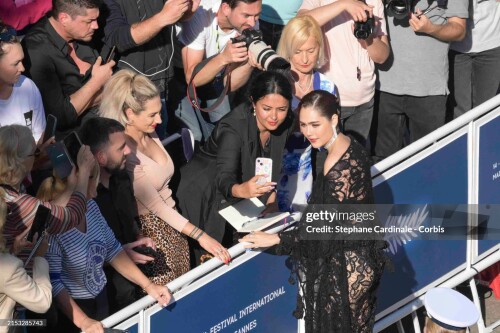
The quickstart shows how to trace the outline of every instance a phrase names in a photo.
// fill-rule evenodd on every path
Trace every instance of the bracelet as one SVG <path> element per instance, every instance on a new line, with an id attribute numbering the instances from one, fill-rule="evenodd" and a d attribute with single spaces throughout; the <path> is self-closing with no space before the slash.
<path id="1" fill-rule="evenodd" d="M 200 232 L 197 236 L 193 237 L 193 239 L 198 241 L 199 238 L 205 233 L 204 231 L 200 229 Z"/>
<path id="2" fill-rule="evenodd" d="M 192 230 L 188 236 L 188 237 L 193 238 L 194 238 L 193 236 L 200 230 L 199 228 L 195 226 Z"/>
<path id="3" fill-rule="evenodd" d="M 149 284 L 148 284 L 142 289 L 145 290 L 154 283 L 151 281 L 149 281 Z"/>

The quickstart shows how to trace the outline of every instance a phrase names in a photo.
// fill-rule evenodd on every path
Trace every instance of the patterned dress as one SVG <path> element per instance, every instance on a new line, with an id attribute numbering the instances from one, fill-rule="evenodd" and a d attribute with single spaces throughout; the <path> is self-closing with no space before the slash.
<path id="1" fill-rule="evenodd" d="M 341 158 L 325 175 L 322 171 L 318 176 L 311 193 L 308 205 L 297 228 L 280 234 L 281 241 L 276 250 L 277 254 L 290 254 L 294 263 L 292 282 L 298 280 L 302 293 L 298 298 L 297 308 L 294 314 L 297 318 L 305 318 L 306 333 L 344 333 L 348 332 L 365 333 L 372 332 L 375 318 L 375 296 L 385 264 L 385 257 L 382 251 L 386 243 L 381 239 L 349 240 L 334 234 L 329 240 L 315 240 L 306 238 L 306 223 L 304 217 L 310 212 L 315 212 L 319 209 L 324 209 L 324 204 L 338 205 L 342 204 L 373 204 L 373 198 L 369 158 L 368 154 L 355 140 L 351 139 L 351 144 Z M 338 225 L 343 225 L 343 221 L 335 221 Z M 316 203 L 322 207 L 315 207 Z"/>

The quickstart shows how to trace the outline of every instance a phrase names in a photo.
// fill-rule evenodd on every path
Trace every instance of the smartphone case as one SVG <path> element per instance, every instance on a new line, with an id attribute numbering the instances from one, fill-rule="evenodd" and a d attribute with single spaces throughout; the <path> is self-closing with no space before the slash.
<path id="1" fill-rule="evenodd" d="M 256 159 L 255 171 L 255 175 L 268 175 L 264 178 L 266 178 L 266 182 L 271 182 L 272 178 L 272 159 L 268 158 L 262 158 L 260 157 Z"/>
<path id="2" fill-rule="evenodd" d="M 74 165 L 69 155 L 65 146 L 62 142 L 56 142 L 55 144 L 51 145 L 47 148 L 47 152 L 52 163 L 54 170 L 56 174 L 59 178 L 65 178 L 70 175 Z"/>

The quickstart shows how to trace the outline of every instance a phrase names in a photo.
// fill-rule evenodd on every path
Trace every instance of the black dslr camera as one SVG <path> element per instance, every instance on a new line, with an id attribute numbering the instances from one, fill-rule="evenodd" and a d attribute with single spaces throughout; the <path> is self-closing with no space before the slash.
<path id="1" fill-rule="evenodd" d="M 230 38 L 233 44 L 241 42 L 246 42 L 246 46 L 248 49 L 253 42 L 258 42 L 263 40 L 262 32 L 260 30 L 256 30 L 248 28 L 242 31 L 240 36 L 234 38 Z"/>
<path id="2" fill-rule="evenodd" d="M 262 41 L 262 32 L 258 30 L 254 30 L 249 28 L 242 31 L 240 36 L 231 39 L 232 43 L 245 42 L 247 48 L 253 55 L 258 63 L 266 70 L 277 71 L 279 72 L 288 70 L 291 67 L 288 61 L 276 54 L 276 52 L 266 44 Z"/>
<path id="3" fill-rule="evenodd" d="M 369 12 L 365 11 L 367 15 L 368 19 L 364 22 L 355 22 L 354 32 L 354 36 L 358 39 L 366 39 L 373 33 L 374 25 L 374 19 L 373 17 L 369 17 Z"/>

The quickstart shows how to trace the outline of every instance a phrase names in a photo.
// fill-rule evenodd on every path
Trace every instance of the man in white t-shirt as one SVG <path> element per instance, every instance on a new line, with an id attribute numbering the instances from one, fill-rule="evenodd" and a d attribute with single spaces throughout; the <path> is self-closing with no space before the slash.
<path id="1" fill-rule="evenodd" d="M 204 59 L 214 56 L 194 78 L 194 83 L 197 88 L 210 83 L 215 78 L 222 80 L 222 73 L 228 65 L 231 72 L 231 91 L 235 91 L 247 82 L 253 67 L 253 62 L 249 60 L 249 54 L 244 42 L 234 43 L 230 40 L 246 29 L 256 27 L 261 10 L 262 0 L 203 0 L 191 20 L 180 24 L 179 40 L 184 44 L 182 51 L 182 57 L 186 79 L 189 83 L 195 66 Z M 211 125 L 210 132 L 216 122 L 230 110 L 228 98 L 214 111 L 209 114 Z M 206 99 L 207 104 L 218 97 L 214 95 Z M 204 136 L 210 133 L 204 132 Z"/>

